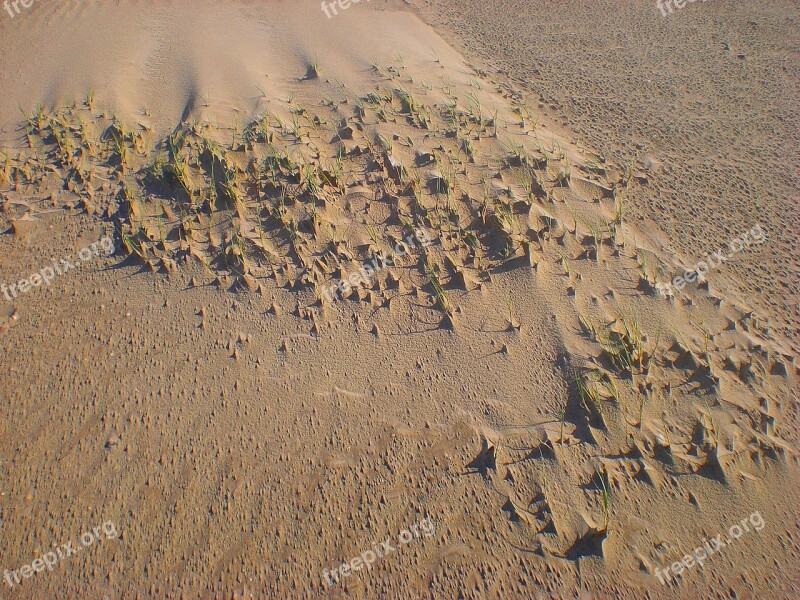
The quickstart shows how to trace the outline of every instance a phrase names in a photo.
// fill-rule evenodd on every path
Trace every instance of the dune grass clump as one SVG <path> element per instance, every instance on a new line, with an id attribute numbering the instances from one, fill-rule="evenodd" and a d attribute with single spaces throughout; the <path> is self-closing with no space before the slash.
<path id="1" fill-rule="evenodd" d="M 638 319 L 635 315 L 623 315 L 615 323 L 616 327 L 609 327 L 598 333 L 597 339 L 604 353 L 611 363 L 619 372 L 628 376 L 632 376 L 634 372 L 641 369 L 646 358 L 643 345 L 643 338 Z"/>

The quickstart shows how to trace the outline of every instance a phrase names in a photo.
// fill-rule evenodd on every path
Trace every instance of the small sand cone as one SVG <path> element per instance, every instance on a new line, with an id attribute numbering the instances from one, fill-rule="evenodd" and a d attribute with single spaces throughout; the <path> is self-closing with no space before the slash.
<path id="1" fill-rule="evenodd" d="M 281 308 L 274 300 L 268 310 L 268 312 L 278 317 L 281 313 Z"/>
<path id="2" fill-rule="evenodd" d="M 13 234 L 18 237 L 22 236 L 30 232 L 37 220 L 28 213 L 27 213 L 18 219 L 12 220 L 12 226 Z"/>
<path id="3" fill-rule="evenodd" d="M 753 377 L 753 372 L 752 363 L 748 362 L 741 364 L 739 371 L 739 377 L 742 382 L 747 383 Z"/>
<path id="4" fill-rule="evenodd" d="M 388 151 L 384 153 L 384 164 L 390 177 L 393 179 L 396 184 L 400 184 L 401 180 L 406 176 L 406 170 L 403 164 Z"/>
<path id="5" fill-rule="evenodd" d="M 478 470 L 486 472 L 490 469 L 496 471 L 498 466 L 500 450 L 499 445 L 497 441 L 482 434 L 482 448 L 479 454 L 470 466 L 476 467 Z"/>
<path id="6" fill-rule="evenodd" d="M 372 328 L 371 332 L 375 337 L 380 339 L 382 337 L 382 333 L 378 325 L 376 323 Z"/>
<path id="7" fill-rule="evenodd" d="M 408 287 L 404 279 L 400 278 L 397 282 L 396 289 L 399 294 L 404 294 L 408 292 Z"/>
<path id="8" fill-rule="evenodd" d="M 770 370 L 770 374 L 779 376 L 788 377 L 788 370 L 787 366 L 785 362 L 781 360 L 777 360 L 772 366 Z"/>
<path id="9" fill-rule="evenodd" d="M 538 266 L 540 261 L 537 253 L 532 243 L 526 241 L 522 243 L 523 251 L 528 260 L 530 267 L 538 270 Z"/>
<path id="10" fill-rule="evenodd" d="M 473 278 L 468 275 L 466 271 L 462 269 L 458 269 L 454 275 L 454 279 L 460 289 L 467 291 L 475 288 L 475 282 Z"/>
<path id="11" fill-rule="evenodd" d="M 291 313 L 292 315 L 298 318 L 302 318 L 303 316 L 303 311 L 298 301 L 295 305 L 294 309 Z"/>
<path id="12" fill-rule="evenodd" d="M 740 367 L 733 353 L 728 352 L 724 360 L 723 369 L 733 372 L 738 373 Z"/>
<path id="13" fill-rule="evenodd" d="M 249 275 L 245 274 L 242 278 L 242 282 L 243 286 L 247 288 L 248 291 L 252 292 L 257 291 L 259 285 L 256 279 Z"/>
<path id="14" fill-rule="evenodd" d="M 382 306 L 388 309 L 390 313 L 395 309 L 397 302 L 397 296 L 390 296 L 384 300 Z"/>
<path id="15" fill-rule="evenodd" d="M 353 140 L 354 132 L 353 128 L 348 125 L 340 128 L 337 133 L 338 140 L 342 141 L 347 140 Z"/>

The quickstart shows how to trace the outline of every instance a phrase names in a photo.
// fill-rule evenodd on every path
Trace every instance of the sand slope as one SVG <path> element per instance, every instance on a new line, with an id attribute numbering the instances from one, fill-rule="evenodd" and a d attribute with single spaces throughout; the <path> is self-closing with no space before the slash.
<path id="1" fill-rule="evenodd" d="M 4 94 L 0 111 L 6 155 L 0 165 L 0 282 L 12 282 L 108 234 L 118 250 L 0 305 L 2 348 L 2 567 L 13 570 L 107 520 L 119 531 L 6 592 L 13 597 L 572 597 L 578 589 L 597 597 L 714 597 L 732 588 L 743 596 L 773 590 L 787 598 L 797 561 L 796 514 L 781 499 L 792 492 L 798 456 L 795 340 L 770 326 L 767 316 L 725 282 L 726 270 L 679 291 L 664 288 L 670 277 L 695 263 L 671 251 L 672 237 L 637 216 L 638 200 L 657 176 L 639 162 L 607 158 L 542 113 L 523 87 L 505 74 L 470 64 L 412 12 L 356 6 L 328 21 L 315 3 L 127 2 L 112 4 L 36 5 L 14 20 L 1 21 Z M 757 510 L 765 523 L 668 588 L 654 572 Z M 428 518 L 436 529 L 338 583 L 326 580 L 325 572 Z M 393 257 L 399 241 L 424 228 L 431 238 L 334 301 L 324 291 L 377 257 Z M 736 256 L 773 255 L 781 236 L 768 226 L 763 237 Z M 21 127 L 18 103 L 29 117 Z"/>

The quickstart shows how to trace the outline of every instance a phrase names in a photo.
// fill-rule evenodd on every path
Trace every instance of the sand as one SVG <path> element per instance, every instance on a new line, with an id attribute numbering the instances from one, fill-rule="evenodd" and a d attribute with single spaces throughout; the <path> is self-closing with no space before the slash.
<path id="1" fill-rule="evenodd" d="M 796 597 L 798 570 L 798 323 L 796 36 L 796 5 L 694 3 L 666 19 L 649 3 L 583 5 L 503 2 L 361 2 L 328 19 L 317 2 L 35 3 L 12 18 L 0 12 L 0 277 L 2 521 L 3 598 L 267 598 Z M 668 570 L 698 547 L 698 559 Z"/>

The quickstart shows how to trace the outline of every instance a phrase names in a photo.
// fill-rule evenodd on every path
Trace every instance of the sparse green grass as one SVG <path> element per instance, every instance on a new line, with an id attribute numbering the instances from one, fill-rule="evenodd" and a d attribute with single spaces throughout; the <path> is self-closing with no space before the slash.
<path id="1" fill-rule="evenodd" d="M 608 328 L 597 332 L 597 340 L 614 367 L 621 373 L 632 376 L 636 370 L 641 370 L 645 356 L 643 346 L 643 338 L 638 319 L 635 315 L 622 315 L 617 321 L 621 326 L 621 332 Z"/>
<path id="2" fill-rule="evenodd" d="M 84 103 L 91 113 L 94 111 L 95 94 L 93 86 L 87 92 L 86 97 Z"/>
<path id="3" fill-rule="evenodd" d="M 270 136 L 270 121 L 269 114 L 265 114 L 258 117 L 246 126 L 243 133 L 243 138 L 245 142 L 254 143 L 265 143 L 271 141 Z"/>
<path id="4" fill-rule="evenodd" d="M 484 131 L 485 127 L 482 104 L 478 95 L 473 92 L 469 92 L 466 96 L 468 102 L 467 105 L 468 117 L 478 126 L 480 131 Z"/>
<path id="5" fill-rule="evenodd" d="M 447 124 L 453 126 L 453 125 L 458 126 L 460 123 L 459 113 L 457 103 L 454 99 L 453 101 L 444 104 L 441 110 L 441 114 L 446 123 Z"/>
<path id="6" fill-rule="evenodd" d="M 0 152 L 0 184 L 6 184 L 10 183 L 11 179 L 11 171 L 12 167 L 10 155 L 6 152 Z"/>
<path id="7" fill-rule="evenodd" d="M 571 173 L 572 167 L 571 162 L 568 158 L 564 165 L 558 172 L 555 179 L 555 184 L 560 187 L 568 187 L 571 177 Z"/>
<path id="8" fill-rule="evenodd" d="M 471 138 L 465 137 L 460 139 L 460 148 L 466 155 L 469 159 L 473 159 L 475 151 L 474 144 Z"/>
<path id="9" fill-rule="evenodd" d="M 622 224 L 625 212 L 624 197 L 622 193 L 615 193 L 615 205 L 614 222 L 618 225 Z"/>
<path id="10" fill-rule="evenodd" d="M 507 252 L 510 256 L 511 251 L 515 249 L 520 241 L 517 230 L 517 223 L 512 208 L 500 200 L 494 206 L 494 221 L 506 240 L 507 246 Z"/>
<path id="11" fill-rule="evenodd" d="M 317 168 L 312 163 L 304 161 L 300 167 L 300 173 L 301 183 L 305 192 L 315 198 L 320 195 L 321 185 L 319 180 Z"/>
<path id="12" fill-rule="evenodd" d="M 380 151 L 381 152 L 390 152 L 392 149 L 392 142 L 380 133 L 376 133 L 374 140 Z"/>
<path id="13" fill-rule="evenodd" d="M 643 415 L 644 407 L 647 397 L 646 393 L 640 391 L 637 395 L 639 399 L 638 414 L 638 427 L 641 428 L 643 421 Z"/>
<path id="14" fill-rule="evenodd" d="M 628 187 L 633 177 L 634 171 L 634 163 L 632 159 L 625 167 L 621 180 L 622 186 Z"/>
<path id="15" fill-rule="evenodd" d="M 438 273 L 436 269 L 427 256 L 424 256 L 424 270 L 429 282 L 433 288 L 434 296 L 439 307 L 444 312 L 449 312 L 450 308 L 450 303 L 447 295 L 440 281 Z"/>
<path id="16" fill-rule="evenodd" d="M 507 153 L 507 163 L 511 166 L 517 167 L 528 166 L 534 166 L 534 162 L 528 149 L 522 144 L 512 139 L 503 145 Z"/>
<path id="17" fill-rule="evenodd" d="M 381 237 L 378 232 L 373 223 L 369 219 L 368 217 L 365 217 L 364 225 L 373 244 L 377 247 L 379 247 L 381 242 Z"/>
<path id="18" fill-rule="evenodd" d="M 591 239 L 592 246 L 595 252 L 595 261 L 599 263 L 600 254 L 600 250 L 607 231 L 605 224 L 598 221 L 587 221 L 585 224 L 589 232 Z"/>
<path id="19" fill-rule="evenodd" d="M 372 69 L 377 75 L 383 79 L 392 79 L 391 75 L 376 62 L 372 63 Z"/>
<path id="20" fill-rule="evenodd" d="M 520 127 L 525 128 L 526 118 L 531 126 L 531 130 L 535 131 L 538 125 L 538 117 L 532 112 L 527 104 L 519 104 L 512 107 L 512 111 L 520 116 Z"/>
<path id="21" fill-rule="evenodd" d="M 610 517 L 610 504 L 611 496 L 609 488 L 608 475 L 607 471 L 603 468 L 603 472 L 596 471 L 596 474 L 599 480 L 601 487 L 601 496 L 600 500 L 603 518 L 603 525 L 602 532 L 607 532 L 609 527 Z"/>
<path id="22" fill-rule="evenodd" d="M 548 194 L 545 187 L 543 178 L 539 171 L 530 166 L 525 166 L 522 171 L 521 178 L 523 188 L 525 191 L 529 200 L 540 198 L 547 198 Z"/>
<path id="23" fill-rule="evenodd" d="M 658 271 L 658 266 L 655 259 L 651 258 L 651 252 L 637 246 L 636 251 L 636 261 L 642 277 L 651 286 L 656 286 Z"/>
<path id="24" fill-rule="evenodd" d="M 549 151 L 555 160 L 560 161 L 565 159 L 566 155 L 563 149 L 560 144 L 555 138 L 554 135 L 551 140 L 551 143 Z"/>
<path id="25" fill-rule="evenodd" d="M 592 413 L 592 407 L 594 407 L 602 417 L 602 410 L 601 399 L 595 382 L 592 378 L 595 371 L 587 370 L 582 370 L 575 373 L 575 382 L 581 404 L 588 413 Z"/>
<path id="26" fill-rule="evenodd" d="M 185 253 L 208 256 L 207 266 L 249 273 L 248 256 L 272 259 L 274 255 L 253 249 L 275 247 L 287 263 L 308 275 L 319 245 L 348 243 L 344 227 L 336 224 L 338 203 L 350 185 L 375 186 L 383 203 L 389 195 L 398 207 L 394 225 L 370 216 L 382 235 L 393 237 L 397 217 L 432 228 L 442 236 L 441 252 L 487 279 L 490 268 L 525 244 L 543 240 L 530 230 L 518 186 L 521 182 L 529 198 L 547 199 L 552 182 L 541 143 L 509 132 L 500 157 L 493 156 L 501 142 L 485 138 L 513 128 L 508 106 L 489 104 L 494 90 L 481 91 L 482 81 L 473 80 L 469 91 L 444 83 L 445 95 L 433 108 L 425 105 L 431 85 L 407 75 L 402 57 L 395 57 L 394 67 L 374 69 L 376 74 L 390 81 L 374 83 L 360 95 L 340 84 L 344 101 L 327 99 L 309 111 L 300 106 L 314 86 L 293 79 L 287 97 L 274 102 L 266 112 L 263 88 L 255 117 L 224 129 L 198 119 L 183 123 L 164 139 L 151 146 L 146 125 L 126 126 L 118 120 L 72 108 L 51 110 L 39 105 L 25 120 L 29 146 L 53 164 L 69 165 L 70 184 L 80 198 L 109 180 L 112 186 L 123 181 L 139 192 L 140 206 L 123 216 L 125 243 L 130 252 L 153 260 L 155 253 L 173 261 Z M 9 152 L 0 155 L 0 186 L 37 181 L 45 170 L 29 155 L 19 160 Z M 451 305 L 442 283 L 439 256 L 432 253 L 422 266 L 440 309 L 448 311 Z M 434 153 L 438 176 L 412 168 L 407 158 L 419 150 Z M 386 177 L 386 153 L 410 165 L 402 177 Z M 352 144 L 335 138 L 337 125 L 345 117 L 354 127 Z M 532 224 L 538 233 L 556 229 L 555 217 Z M 527 108 L 512 106 L 525 125 L 537 124 Z M 496 159 L 501 158 L 500 170 L 513 166 L 510 172 L 489 173 L 487 162 L 496 170 Z M 84 102 L 93 113 L 94 93 L 90 89 Z M 565 273 L 571 275 L 567 257 L 561 257 Z M 308 71 L 319 74 L 318 65 L 312 61 Z M 409 124 L 429 131 L 408 131 Z M 167 209 L 180 216 L 170 219 Z M 338 99 L 334 82 L 331 95 Z M 289 244 L 298 252 L 291 256 Z"/>

